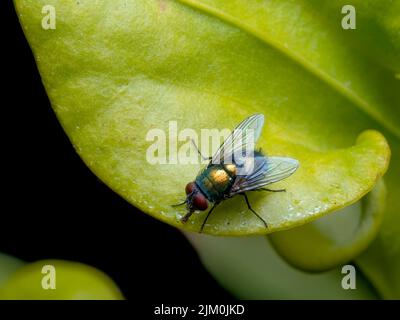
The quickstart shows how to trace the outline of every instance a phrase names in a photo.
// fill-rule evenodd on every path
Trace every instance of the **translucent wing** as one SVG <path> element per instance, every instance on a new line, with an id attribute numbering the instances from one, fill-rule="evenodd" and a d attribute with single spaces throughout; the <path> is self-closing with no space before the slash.
<path id="1" fill-rule="evenodd" d="M 238 125 L 229 136 L 222 144 L 219 149 L 214 155 L 212 159 L 211 163 L 215 164 L 226 163 L 233 163 L 234 157 L 236 162 L 239 160 L 234 156 L 240 155 L 241 159 L 245 158 L 249 153 L 254 151 L 255 144 L 259 137 L 261 133 L 264 122 L 264 116 L 261 114 L 256 114 L 247 118 Z"/>
<path id="2" fill-rule="evenodd" d="M 237 177 L 231 189 L 230 195 L 234 195 L 243 192 L 260 188 L 272 183 L 285 179 L 294 173 L 298 169 L 299 163 L 296 159 L 281 157 L 265 157 L 262 155 L 256 155 L 255 157 L 246 159 L 246 162 L 253 162 L 248 165 L 249 170 L 243 170 L 244 174 Z"/>

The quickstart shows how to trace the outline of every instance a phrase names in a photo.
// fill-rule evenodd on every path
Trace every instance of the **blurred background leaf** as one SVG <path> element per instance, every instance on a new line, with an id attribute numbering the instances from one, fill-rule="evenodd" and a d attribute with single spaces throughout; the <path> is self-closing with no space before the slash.
<path id="1" fill-rule="evenodd" d="M 366 279 L 357 272 L 357 290 L 343 290 L 341 283 L 343 276 L 339 267 L 327 272 L 315 274 L 307 273 L 290 266 L 286 261 L 279 257 L 266 238 L 261 236 L 255 237 L 236 238 L 230 237 L 219 238 L 212 236 L 190 233 L 185 234 L 197 250 L 205 266 L 216 278 L 221 285 L 240 299 L 375 299 L 379 297 Z"/>
<path id="2" fill-rule="evenodd" d="M 121 292 L 109 277 L 102 272 L 94 268 L 81 263 L 58 260 L 43 260 L 22 265 L 23 263 L 14 258 L 8 257 L 6 258 L 2 257 L 0 261 L 2 269 L 2 280 L 0 284 L 0 299 L 13 300 L 118 300 L 123 299 Z M 42 268 L 48 265 L 54 267 L 54 279 L 55 289 L 47 289 L 43 288 L 42 283 L 43 278 L 50 273 L 42 273 Z M 7 274 L 4 276 L 4 267 L 8 268 Z M 10 266 L 13 266 L 12 271 Z"/>

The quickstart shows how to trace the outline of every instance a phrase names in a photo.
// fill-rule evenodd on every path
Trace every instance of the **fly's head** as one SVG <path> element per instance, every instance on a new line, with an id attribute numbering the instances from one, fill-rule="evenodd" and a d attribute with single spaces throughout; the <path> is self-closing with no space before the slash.
<path id="1" fill-rule="evenodd" d="M 185 222 L 190 216 L 193 212 L 197 210 L 202 211 L 206 210 L 208 207 L 208 203 L 206 197 L 203 195 L 194 182 L 191 182 L 186 185 L 185 191 L 187 196 L 186 199 L 186 207 L 188 211 L 186 216 L 181 220 Z"/>

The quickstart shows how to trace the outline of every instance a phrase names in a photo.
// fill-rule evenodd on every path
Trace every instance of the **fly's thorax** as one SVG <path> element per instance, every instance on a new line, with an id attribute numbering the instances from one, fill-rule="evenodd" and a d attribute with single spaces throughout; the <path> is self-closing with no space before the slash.
<path id="1" fill-rule="evenodd" d="M 236 168 L 234 164 L 230 165 L 212 165 L 208 167 L 204 170 L 200 172 L 196 179 L 196 183 L 200 189 L 207 197 L 210 201 L 214 201 L 223 198 L 224 194 L 229 191 L 234 181 L 235 177 Z"/>
<path id="2" fill-rule="evenodd" d="M 222 188 L 229 183 L 230 179 L 230 177 L 227 171 L 223 168 L 213 168 L 213 169 L 209 171 L 209 175 L 208 177 L 215 186 L 221 186 Z"/>

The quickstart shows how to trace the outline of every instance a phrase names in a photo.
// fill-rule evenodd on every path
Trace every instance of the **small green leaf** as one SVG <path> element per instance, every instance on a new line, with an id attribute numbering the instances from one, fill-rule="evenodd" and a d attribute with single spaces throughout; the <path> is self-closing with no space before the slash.
<path id="1" fill-rule="evenodd" d="M 158 128 L 168 133 L 168 121 L 178 121 L 178 129 L 193 128 L 199 133 L 201 128 L 231 129 L 248 115 L 256 112 L 265 113 L 267 121 L 259 145 L 268 154 L 294 157 L 300 161 L 300 169 L 291 177 L 273 187 L 288 189 L 285 194 L 252 194 L 250 199 L 254 207 L 270 225 L 268 229 L 247 209 L 241 198 L 227 201 L 215 211 L 204 231 L 211 234 L 228 235 L 261 234 L 297 226 L 354 202 L 370 191 L 386 170 L 389 159 L 389 148 L 384 137 L 376 131 L 363 131 L 379 123 L 387 125 L 395 135 L 399 133 L 395 118 L 388 115 L 388 99 L 393 93 L 387 90 L 381 95 L 379 88 L 392 88 L 397 80 L 378 67 L 372 67 L 365 75 L 366 62 L 353 56 L 344 59 L 345 52 L 340 44 L 329 41 L 336 33 L 319 34 L 316 30 L 285 23 L 305 14 L 309 22 L 319 28 L 321 20 L 300 10 L 301 6 L 282 5 L 278 2 L 218 1 L 214 3 L 203 1 L 120 0 L 105 2 L 83 1 L 75 2 L 14 0 L 25 33 L 34 53 L 45 86 L 55 111 L 78 153 L 95 174 L 124 198 L 147 213 L 172 225 L 198 232 L 205 214 L 194 217 L 184 226 L 179 220 L 186 210 L 170 207 L 184 198 L 184 185 L 194 179 L 199 167 L 184 165 L 150 165 L 146 160 L 146 152 L 151 144 L 145 138 L 149 129 Z M 42 5 L 53 5 L 57 12 L 56 30 L 45 30 L 41 27 Z M 317 35 L 315 46 L 305 45 L 310 34 Z M 283 14 L 287 21 L 279 21 L 277 12 Z M 289 30 L 300 30 L 306 33 L 290 34 Z M 269 28 L 263 23 L 274 23 L 274 29 Z"/>
<path id="2" fill-rule="evenodd" d="M 22 266 L 12 274 L 0 289 L 0 299 L 15 300 L 113 300 L 123 299 L 121 292 L 111 279 L 102 272 L 94 268 L 80 263 L 58 260 L 42 260 Z M 49 284 L 51 280 L 43 279 L 51 274 L 47 269 L 43 272 L 43 267 L 49 265 L 54 267 L 54 276 L 53 281 L 55 288 L 43 287 L 43 282 Z"/>
<path id="3" fill-rule="evenodd" d="M 283 258 L 295 267 L 308 271 L 322 271 L 346 264 L 363 252 L 375 237 L 379 231 L 383 217 L 385 206 L 386 193 L 383 181 L 380 181 L 372 191 L 360 201 L 346 208 L 300 227 L 272 234 L 269 237 L 274 247 Z"/>

